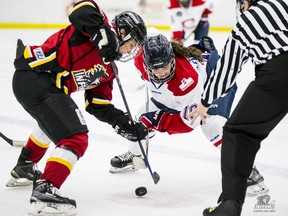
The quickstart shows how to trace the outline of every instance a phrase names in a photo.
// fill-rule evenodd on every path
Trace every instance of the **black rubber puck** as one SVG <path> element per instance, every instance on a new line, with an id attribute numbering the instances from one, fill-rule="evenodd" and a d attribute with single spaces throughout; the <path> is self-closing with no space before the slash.
<path id="1" fill-rule="evenodd" d="M 136 187 L 135 194 L 138 196 L 143 196 L 147 194 L 147 189 L 144 187 L 138 187 L 137 189 Z"/>

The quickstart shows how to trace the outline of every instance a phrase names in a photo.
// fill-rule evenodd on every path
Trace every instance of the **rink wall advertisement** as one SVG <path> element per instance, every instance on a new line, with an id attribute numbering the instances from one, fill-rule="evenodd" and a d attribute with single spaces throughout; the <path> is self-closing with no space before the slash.
<path id="1" fill-rule="evenodd" d="M 72 1 L 64 0 L 27 0 L 23 1 L 19 0 L 0 0 L 0 28 L 27 27 L 42 27 L 61 27 L 68 24 L 67 13 L 70 9 L 66 7 Z M 95 0 L 111 20 L 116 14 L 126 10 L 131 10 L 140 14 L 143 18 L 148 26 L 155 26 L 164 29 L 169 29 L 169 15 L 168 10 L 169 0 Z M 211 28 L 228 28 L 233 26 L 235 21 L 235 1 L 219 0 L 215 0 L 215 7 L 214 12 L 210 17 Z"/>

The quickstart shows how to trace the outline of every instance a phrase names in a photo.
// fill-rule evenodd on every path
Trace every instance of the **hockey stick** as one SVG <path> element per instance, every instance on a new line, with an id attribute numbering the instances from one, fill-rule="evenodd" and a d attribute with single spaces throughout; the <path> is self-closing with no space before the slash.
<path id="1" fill-rule="evenodd" d="M 194 30 L 192 31 L 184 38 L 183 39 L 183 43 L 187 41 L 194 33 Z"/>
<path id="2" fill-rule="evenodd" d="M 21 141 L 13 140 L 9 138 L 0 132 L 0 137 L 3 139 L 9 144 L 14 147 L 23 147 L 26 143 L 26 141 Z"/>
<path id="3" fill-rule="evenodd" d="M 121 94 L 126 110 L 130 121 L 132 125 L 134 125 L 134 121 L 133 121 L 131 113 L 125 96 L 120 80 L 118 73 L 117 66 L 116 68 L 115 62 L 111 62 L 112 69 L 114 74 L 116 78 L 117 84 Z M 160 177 L 157 172 L 153 172 L 149 163 L 147 156 L 143 147 L 140 140 L 138 140 L 138 143 L 141 150 L 142 154 L 144 158 L 145 163 L 148 168 L 151 175 L 155 184 L 157 184 L 160 179 Z"/>
<path id="4" fill-rule="evenodd" d="M 145 111 L 148 112 L 149 112 L 149 92 L 148 85 L 145 81 L 145 88 L 146 86 L 145 91 L 145 101 L 146 99 L 145 104 Z M 149 143 L 149 132 L 148 135 L 146 137 L 146 154 L 148 158 Z"/>

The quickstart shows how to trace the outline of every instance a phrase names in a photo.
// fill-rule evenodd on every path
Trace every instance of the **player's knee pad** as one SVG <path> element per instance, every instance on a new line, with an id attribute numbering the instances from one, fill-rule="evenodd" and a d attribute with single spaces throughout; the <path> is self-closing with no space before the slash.
<path id="1" fill-rule="evenodd" d="M 53 94 L 47 98 L 39 105 L 37 113 L 37 121 L 41 128 L 49 137 L 54 143 L 58 143 L 62 139 L 78 133 L 85 132 L 89 132 L 85 121 L 79 109 L 75 103 L 68 95 L 62 94 Z"/>
<path id="2" fill-rule="evenodd" d="M 32 132 L 29 138 L 33 141 L 34 144 L 42 148 L 48 148 L 51 142 L 51 141 L 47 135 L 38 127 L 35 127 Z"/>
<path id="3" fill-rule="evenodd" d="M 223 127 L 227 119 L 222 116 L 217 115 L 213 115 L 206 118 L 206 124 L 203 124 L 201 127 L 203 133 L 206 138 L 216 147 L 220 147 L 222 143 Z"/>
<path id="4" fill-rule="evenodd" d="M 85 132 L 81 132 L 83 133 L 78 133 L 70 136 L 66 138 L 61 139 L 56 145 L 58 146 L 56 147 L 67 148 L 69 149 L 76 154 L 78 158 L 82 157 L 84 154 L 88 146 L 88 134 Z"/>
<path id="5" fill-rule="evenodd" d="M 55 148 L 51 153 L 50 156 L 47 160 L 47 163 L 52 162 L 54 162 L 62 165 L 66 167 L 71 172 L 75 165 L 78 160 L 78 155 L 71 149 L 67 147 L 63 146 Z"/>

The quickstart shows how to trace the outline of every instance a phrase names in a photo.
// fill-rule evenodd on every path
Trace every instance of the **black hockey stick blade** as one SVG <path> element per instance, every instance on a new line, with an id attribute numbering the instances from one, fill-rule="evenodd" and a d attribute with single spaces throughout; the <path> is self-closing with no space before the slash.
<path id="1" fill-rule="evenodd" d="M 155 184 L 157 184 L 159 182 L 160 178 L 159 174 L 156 172 L 154 172 L 153 175 L 153 179 Z"/>
<path id="2" fill-rule="evenodd" d="M 2 133 L 0 131 L 0 137 L 3 139 L 9 144 L 14 147 L 23 147 L 26 143 L 25 141 L 21 141 L 13 140 L 9 138 Z"/>

